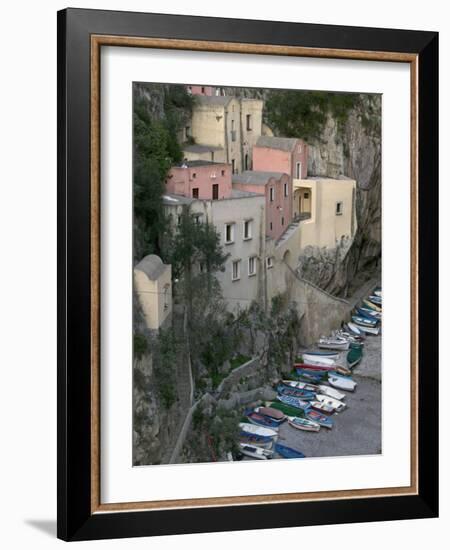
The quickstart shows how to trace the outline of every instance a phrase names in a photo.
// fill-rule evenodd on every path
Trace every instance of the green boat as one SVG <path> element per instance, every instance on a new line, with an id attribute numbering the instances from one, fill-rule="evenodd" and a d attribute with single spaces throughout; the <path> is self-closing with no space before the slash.
<path id="1" fill-rule="evenodd" d="M 279 410 L 288 416 L 304 417 L 305 416 L 303 410 L 297 408 L 280 402 L 270 402 L 272 403 L 266 405 L 270 407 Z"/>
<path id="2" fill-rule="evenodd" d="M 357 365 L 358 365 L 361 360 L 363 354 L 363 350 L 362 347 L 351 347 L 347 354 L 347 363 L 349 368 L 353 368 Z"/>

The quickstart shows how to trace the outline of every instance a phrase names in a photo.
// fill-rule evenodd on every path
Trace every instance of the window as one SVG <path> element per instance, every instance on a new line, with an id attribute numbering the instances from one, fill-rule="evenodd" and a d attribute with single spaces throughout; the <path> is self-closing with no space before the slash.
<path id="1" fill-rule="evenodd" d="M 248 259 L 248 275 L 249 277 L 255 275 L 256 273 L 256 257 L 253 256 Z"/>
<path id="2" fill-rule="evenodd" d="M 250 220 L 245 220 L 243 226 L 243 238 L 244 240 L 248 240 L 252 238 L 252 221 Z"/>
<path id="3" fill-rule="evenodd" d="M 240 277 L 240 260 L 236 260 L 232 262 L 232 280 L 235 281 L 239 279 Z"/>
<path id="4" fill-rule="evenodd" d="M 297 162 L 296 165 L 296 179 L 301 179 L 302 175 L 302 166 L 301 162 Z"/>
<path id="5" fill-rule="evenodd" d="M 187 141 L 191 136 L 191 131 L 190 126 L 186 126 L 185 129 L 185 141 Z"/>
<path id="6" fill-rule="evenodd" d="M 194 214 L 193 217 L 194 221 L 198 226 L 201 222 L 201 220 L 202 214 Z"/>
<path id="7" fill-rule="evenodd" d="M 246 127 L 247 131 L 251 131 L 252 129 L 252 125 L 251 114 L 247 114 L 246 117 Z"/>
<path id="8" fill-rule="evenodd" d="M 213 184 L 212 187 L 212 199 L 214 200 L 218 200 L 219 196 L 219 185 L 217 184 Z"/>
<path id="9" fill-rule="evenodd" d="M 231 163 L 232 165 L 232 172 L 234 175 L 235 171 L 235 159 L 232 159 Z"/>
<path id="10" fill-rule="evenodd" d="M 204 94 L 205 92 L 205 88 L 203 85 L 201 88 L 201 93 Z"/>
<path id="11" fill-rule="evenodd" d="M 192 174 L 192 178 L 195 179 L 196 179 L 196 174 L 194 171 Z"/>
<path id="12" fill-rule="evenodd" d="M 270 226 L 270 230 L 272 230 L 273 226 L 271 221 L 269 225 Z"/>
<path id="13" fill-rule="evenodd" d="M 205 262 L 199 262 L 199 273 L 204 273 L 205 271 Z"/>
<path id="14" fill-rule="evenodd" d="M 180 225 L 181 223 L 182 217 L 183 216 L 179 215 L 177 217 L 177 225 Z"/>
<path id="15" fill-rule="evenodd" d="M 273 202 L 274 200 L 274 187 L 270 187 L 269 194 L 270 198 L 270 202 Z"/>
<path id="16" fill-rule="evenodd" d="M 309 192 L 304 192 L 304 199 L 309 199 Z"/>
<path id="17" fill-rule="evenodd" d="M 273 267 L 273 257 L 267 257 L 266 262 L 267 269 L 269 269 Z"/>
<path id="18" fill-rule="evenodd" d="M 221 176 L 225 176 L 225 170 L 221 170 Z"/>
<path id="19" fill-rule="evenodd" d="M 337 202 L 336 205 L 336 215 L 342 215 L 343 213 L 343 202 Z"/>
<path id="20" fill-rule="evenodd" d="M 288 183 L 284 183 L 284 196 L 287 197 L 288 195 Z"/>
<path id="21" fill-rule="evenodd" d="M 225 224 L 225 244 L 229 244 L 234 242 L 234 223 L 227 223 L 229 224 Z"/>
<path id="22" fill-rule="evenodd" d="M 193 188 L 192 191 L 192 197 L 194 198 L 198 198 L 199 196 L 199 188 Z"/>
<path id="23" fill-rule="evenodd" d="M 283 216 L 281 219 L 281 225 L 284 226 L 284 220 L 285 220 Z"/>
<path id="24" fill-rule="evenodd" d="M 244 169 L 247 170 L 249 169 L 249 158 L 248 154 L 245 154 L 244 161 Z"/>
<path id="25" fill-rule="evenodd" d="M 234 120 L 231 120 L 231 141 L 234 142 L 236 141 L 236 137 L 235 122 Z"/>

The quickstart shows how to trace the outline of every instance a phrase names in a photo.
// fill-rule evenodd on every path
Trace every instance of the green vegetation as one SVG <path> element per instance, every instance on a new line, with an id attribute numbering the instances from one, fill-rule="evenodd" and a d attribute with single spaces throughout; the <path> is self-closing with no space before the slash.
<path id="1" fill-rule="evenodd" d="M 140 359 L 148 350 L 147 340 L 145 336 L 141 333 L 135 332 L 133 336 L 133 347 L 134 357 Z"/>
<path id="2" fill-rule="evenodd" d="M 160 254 L 160 236 L 167 230 L 167 226 L 162 206 L 162 195 L 164 191 L 165 178 L 170 167 L 182 160 L 182 152 L 177 139 L 177 133 L 181 128 L 184 122 L 186 109 L 190 108 L 192 100 L 183 87 L 178 85 L 153 87 L 154 103 L 163 98 L 163 109 L 160 116 L 155 116 L 154 110 L 155 106 L 150 99 L 140 93 L 145 85 L 141 84 L 134 88 L 134 105 L 133 109 L 134 139 L 133 147 L 134 157 L 133 166 L 135 233 L 135 255 L 139 258 L 151 253 Z"/>
<path id="3" fill-rule="evenodd" d="M 230 360 L 231 371 L 246 363 L 250 361 L 251 357 L 246 355 L 238 354 Z"/>
<path id="4" fill-rule="evenodd" d="M 269 92 L 268 98 L 265 105 L 267 122 L 278 134 L 288 137 L 301 137 L 306 140 L 311 139 L 319 139 L 329 114 L 335 119 L 339 127 L 343 127 L 347 119 L 350 110 L 354 108 L 358 100 L 359 94 L 322 92 L 318 91 L 274 90 Z"/>

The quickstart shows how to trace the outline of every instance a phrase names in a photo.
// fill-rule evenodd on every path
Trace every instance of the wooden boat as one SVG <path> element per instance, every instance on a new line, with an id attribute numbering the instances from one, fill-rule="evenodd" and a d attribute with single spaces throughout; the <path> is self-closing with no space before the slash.
<path id="1" fill-rule="evenodd" d="M 273 451 L 269 450 L 253 445 L 245 443 L 240 443 L 239 445 L 241 453 L 252 458 L 263 460 L 271 459 L 273 455 Z"/>
<path id="2" fill-rule="evenodd" d="M 318 388 L 318 386 L 317 385 L 304 382 L 288 380 L 282 380 L 281 383 L 286 386 L 289 387 L 299 388 L 308 391 L 313 392 L 317 392 Z"/>
<path id="3" fill-rule="evenodd" d="M 378 327 L 366 327 L 360 326 L 360 328 L 363 332 L 367 334 L 376 336 L 379 334 L 380 330 Z"/>
<path id="4" fill-rule="evenodd" d="M 262 415 L 267 416 L 276 421 L 281 422 L 285 420 L 286 418 L 285 414 L 283 414 L 280 410 L 269 407 L 266 407 L 263 406 L 255 408 L 255 412 Z"/>
<path id="5" fill-rule="evenodd" d="M 320 430 L 320 426 L 318 423 L 305 418 L 291 417 L 288 420 L 289 425 L 297 429 L 308 431 L 312 431 L 317 432 Z"/>
<path id="6" fill-rule="evenodd" d="M 288 387 L 281 384 L 277 386 L 277 392 L 282 395 L 297 397 L 306 401 L 312 400 L 315 395 L 313 392 L 308 391 L 298 388 L 292 387 Z"/>
<path id="7" fill-rule="evenodd" d="M 357 385 L 355 381 L 350 378 L 341 376 L 336 374 L 329 374 L 328 379 L 328 383 L 332 386 L 338 389 L 341 389 L 345 391 L 354 391 Z"/>
<path id="8" fill-rule="evenodd" d="M 316 410 L 311 408 L 306 414 L 306 417 L 310 420 L 317 422 L 320 426 L 328 429 L 332 429 L 334 423 L 331 417 Z"/>
<path id="9" fill-rule="evenodd" d="M 350 368 L 354 368 L 357 364 L 358 365 L 362 358 L 363 354 L 362 348 L 351 348 L 348 352 L 346 358 L 348 367 Z"/>
<path id="10" fill-rule="evenodd" d="M 297 450 L 290 447 L 288 447 L 280 443 L 276 443 L 275 446 L 275 452 L 277 453 L 284 458 L 290 459 L 301 458 L 305 458 L 305 455 L 301 452 Z"/>
<path id="11" fill-rule="evenodd" d="M 346 404 L 338 400 L 326 395 L 318 394 L 317 393 L 316 400 L 332 407 L 333 407 L 336 412 L 341 412 L 346 408 Z"/>
<path id="12" fill-rule="evenodd" d="M 320 401 L 314 401 L 312 402 L 311 403 L 311 407 L 317 411 L 324 414 L 329 415 L 334 414 L 335 410 L 331 405 L 324 403 Z"/>
<path id="13" fill-rule="evenodd" d="M 305 370 L 301 368 L 297 368 L 296 373 L 300 380 L 316 384 L 323 380 L 327 376 L 327 372 L 320 371 L 316 371 L 314 372 Z"/>
<path id="14" fill-rule="evenodd" d="M 243 422 L 242 421 L 239 425 L 240 431 L 252 435 L 256 435 L 262 437 L 273 438 L 278 435 L 276 430 L 271 428 L 267 428 Z"/>
<path id="15" fill-rule="evenodd" d="M 300 369 L 305 370 L 312 372 L 323 372 L 332 371 L 336 366 L 335 364 L 331 365 L 326 365 L 299 363 L 295 363 L 294 366 L 296 369 Z"/>
<path id="16" fill-rule="evenodd" d="M 340 401 L 344 399 L 345 398 L 345 394 L 340 392 L 333 388 L 329 386 L 323 385 L 319 385 L 317 394 L 318 393 L 331 397 Z"/>
<path id="17" fill-rule="evenodd" d="M 346 341 L 341 339 L 325 338 L 321 338 L 318 342 L 318 346 L 321 348 L 338 350 L 342 351 L 346 351 L 348 349 L 349 343 Z"/>
<path id="18" fill-rule="evenodd" d="M 368 300 L 363 300 L 364 305 L 369 308 L 381 313 L 382 312 L 382 308 Z"/>
<path id="19" fill-rule="evenodd" d="M 305 364 L 316 365 L 332 366 L 335 364 L 336 360 L 335 358 L 327 357 L 321 357 L 307 354 L 303 354 L 302 359 L 303 357 L 303 363 Z"/>
<path id="20" fill-rule="evenodd" d="M 263 427 L 274 429 L 278 430 L 278 422 L 270 418 L 255 412 L 251 412 L 246 415 L 250 423 L 254 424 L 258 426 Z"/>
<path id="21" fill-rule="evenodd" d="M 298 408 L 296 409 L 306 410 L 310 407 L 310 403 L 306 401 L 300 399 L 296 397 L 289 396 L 283 395 L 277 395 L 277 400 L 281 401 L 281 402 L 286 404 Z"/>
<path id="22" fill-rule="evenodd" d="M 336 359 L 338 356 L 340 354 L 334 351 L 316 350 L 312 350 L 314 351 L 306 351 L 301 354 L 303 356 L 305 355 L 319 358 L 323 358 Z"/>
<path id="23" fill-rule="evenodd" d="M 365 317 L 362 317 L 358 315 L 353 315 L 352 317 L 352 321 L 359 326 L 366 327 L 375 328 L 378 323 L 379 322 L 375 319 L 369 319 Z"/>
<path id="24" fill-rule="evenodd" d="M 363 335 L 363 333 L 359 327 L 356 324 L 349 322 L 347 324 L 348 329 L 354 334 L 359 336 Z"/>
<path id="25" fill-rule="evenodd" d="M 351 374 L 351 370 L 348 368 L 342 365 L 337 365 L 333 372 L 335 372 L 343 376 L 350 376 Z"/>
<path id="26" fill-rule="evenodd" d="M 277 402 L 267 402 L 266 405 L 279 410 L 288 416 L 304 416 L 305 412 L 302 410 L 292 406 L 279 402 L 275 401 Z"/>

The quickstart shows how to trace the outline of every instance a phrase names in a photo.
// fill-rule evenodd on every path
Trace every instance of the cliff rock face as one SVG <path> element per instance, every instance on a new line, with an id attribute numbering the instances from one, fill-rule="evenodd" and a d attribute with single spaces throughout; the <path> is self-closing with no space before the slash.
<path id="1" fill-rule="evenodd" d="M 346 294 L 380 268 L 381 250 L 381 95 L 361 95 L 355 105 L 349 112 L 346 121 L 342 124 L 329 115 L 319 138 L 314 140 L 309 139 L 309 160 L 308 169 L 309 175 L 336 177 L 341 174 L 357 180 L 356 204 L 357 229 L 353 243 L 344 255 L 339 248 L 334 251 L 306 248 L 299 258 L 299 274 L 332 294 Z"/>

